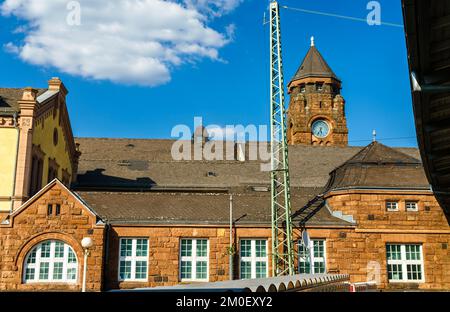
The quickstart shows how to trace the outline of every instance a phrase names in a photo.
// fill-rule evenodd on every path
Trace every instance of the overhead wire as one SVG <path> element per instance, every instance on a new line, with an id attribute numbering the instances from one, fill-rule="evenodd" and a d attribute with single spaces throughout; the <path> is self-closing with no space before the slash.
<path id="1" fill-rule="evenodd" d="M 285 6 L 280 6 L 281 8 L 289 10 L 296 11 L 304 13 L 320 15 L 325 16 L 338 18 L 356 21 L 367 23 L 367 19 L 354 17 L 350 16 L 336 14 L 319 11 L 296 8 Z M 403 28 L 404 26 L 401 24 L 392 23 L 388 22 L 380 22 L 380 25 L 395 27 Z"/>

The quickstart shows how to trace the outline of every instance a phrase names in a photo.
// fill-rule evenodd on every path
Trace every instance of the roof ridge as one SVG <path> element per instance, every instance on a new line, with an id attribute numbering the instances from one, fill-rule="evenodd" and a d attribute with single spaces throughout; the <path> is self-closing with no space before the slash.
<path id="1" fill-rule="evenodd" d="M 391 163 L 400 164 L 398 163 L 407 164 L 421 164 L 420 160 L 417 159 L 402 152 L 395 148 L 387 146 L 377 141 L 374 141 L 365 147 L 346 162 L 343 164 L 360 163 Z"/>

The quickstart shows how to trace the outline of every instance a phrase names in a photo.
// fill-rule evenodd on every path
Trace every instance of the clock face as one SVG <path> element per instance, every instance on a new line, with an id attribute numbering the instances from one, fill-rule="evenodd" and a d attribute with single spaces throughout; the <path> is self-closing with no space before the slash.
<path id="1" fill-rule="evenodd" d="M 323 138 L 327 137 L 330 131 L 330 128 L 327 122 L 323 120 L 318 120 L 314 122 L 312 126 L 312 133 L 315 137 L 319 138 Z"/>

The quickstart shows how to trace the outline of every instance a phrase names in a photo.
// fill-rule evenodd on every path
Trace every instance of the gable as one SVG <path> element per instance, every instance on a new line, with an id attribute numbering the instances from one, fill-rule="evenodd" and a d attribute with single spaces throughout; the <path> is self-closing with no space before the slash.
<path id="1" fill-rule="evenodd" d="M 15 226 L 15 224 L 21 224 L 31 225 L 37 228 L 41 226 L 46 227 L 52 225 L 58 227 L 63 227 L 78 219 L 75 223 L 85 223 L 94 226 L 101 220 L 93 210 L 91 209 L 74 194 L 62 184 L 59 180 L 55 179 L 42 189 L 19 208 L 7 217 L 10 226 Z M 52 207 L 50 216 L 48 212 L 50 204 Z M 59 215 L 56 213 L 57 205 L 59 205 Z"/>
<path id="2" fill-rule="evenodd" d="M 44 185 L 48 180 L 47 174 L 50 160 L 57 168 L 57 177 L 69 185 L 70 179 L 76 171 L 77 157 L 77 153 L 68 115 L 65 103 L 58 92 L 54 92 L 48 91 L 39 98 L 43 101 L 39 105 L 33 132 L 33 145 L 39 149 L 45 156 L 43 160 L 44 167 L 42 181 Z"/>

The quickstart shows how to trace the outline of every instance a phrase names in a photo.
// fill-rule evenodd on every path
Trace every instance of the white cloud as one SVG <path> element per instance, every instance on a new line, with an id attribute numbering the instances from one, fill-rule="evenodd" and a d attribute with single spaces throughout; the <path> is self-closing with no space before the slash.
<path id="1" fill-rule="evenodd" d="M 184 0 L 184 2 L 188 8 L 194 8 L 199 11 L 208 15 L 215 17 L 221 16 L 230 12 L 234 10 L 244 0 Z"/>
<path id="2" fill-rule="evenodd" d="M 235 129 L 232 127 L 221 127 L 217 125 L 211 125 L 206 127 L 209 137 L 213 140 L 219 140 L 217 141 L 228 140 L 233 141 L 236 135 Z"/>
<path id="3" fill-rule="evenodd" d="M 9 42 L 3 45 L 4 49 L 6 52 L 15 54 L 19 53 L 19 51 L 18 47 L 13 44 L 14 43 Z"/>
<path id="4" fill-rule="evenodd" d="M 5 0 L 0 8 L 2 14 L 8 16 L 12 15 L 24 21 L 19 30 L 25 34 L 24 41 L 17 45 L 10 42 L 4 45 L 5 49 L 18 55 L 24 61 L 35 65 L 54 67 L 63 72 L 88 78 L 102 80 L 109 80 L 117 83 L 153 86 L 169 82 L 173 68 L 187 62 L 197 61 L 202 58 L 220 60 L 219 49 L 231 41 L 235 26 L 229 26 L 222 32 L 208 26 L 210 20 L 232 11 L 238 6 L 241 0 L 175 0 L 168 1 L 158 0 L 79 0 L 81 11 L 81 24 L 72 26 L 67 23 L 67 15 L 74 12 L 67 9 L 68 0 L 37 1 L 33 0 Z"/>

